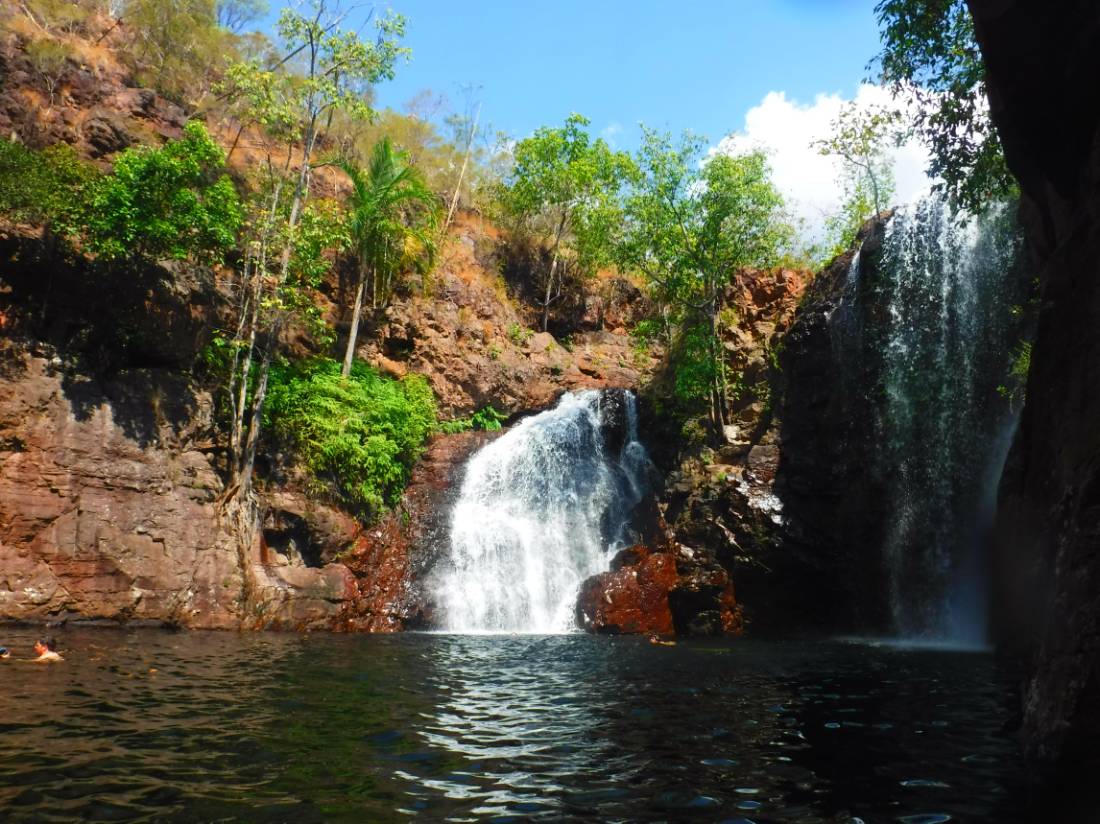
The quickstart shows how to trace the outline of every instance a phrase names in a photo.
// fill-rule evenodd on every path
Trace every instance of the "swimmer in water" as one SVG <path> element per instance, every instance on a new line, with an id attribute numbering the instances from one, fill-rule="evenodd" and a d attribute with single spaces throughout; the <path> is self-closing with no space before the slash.
<path id="1" fill-rule="evenodd" d="M 10 650 L 4 647 L 0 647 L 0 659 L 8 659 L 11 655 Z"/>
<path id="2" fill-rule="evenodd" d="M 37 656 L 33 661 L 36 662 L 47 663 L 58 662 L 64 660 L 60 654 L 56 652 L 56 642 L 52 637 L 40 638 L 35 642 L 34 649 Z"/>

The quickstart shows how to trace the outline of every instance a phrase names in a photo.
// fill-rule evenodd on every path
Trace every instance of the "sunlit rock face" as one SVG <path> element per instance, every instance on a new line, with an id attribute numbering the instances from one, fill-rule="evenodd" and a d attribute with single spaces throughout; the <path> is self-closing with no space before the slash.
<path id="1" fill-rule="evenodd" d="M 742 631 L 742 620 L 729 575 L 710 552 L 669 542 L 656 550 L 640 545 L 623 550 L 612 560 L 610 570 L 590 578 L 582 585 L 576 608 L 577 624 L 587 631 L 603 634 L 636 634 L 697 636 L 736 635 Z"/>

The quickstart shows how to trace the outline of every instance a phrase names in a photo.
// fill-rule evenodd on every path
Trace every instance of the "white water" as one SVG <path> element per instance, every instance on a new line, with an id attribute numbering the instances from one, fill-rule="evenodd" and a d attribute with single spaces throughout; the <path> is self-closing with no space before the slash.
<path id="1" fill-rule="evenodd" d="M 1008 209 L 994 209 L 980 218 L 958 215 L 939 199 L 927 198 L 898 210 L 888 225 L 874 282 L 859 283 L 859 267 L 854 262 L 834 321 L 835 349 L 842 362 L 842 373 L 861 374 L 859 358 L 870 357 L 878 361 L 878 382 L 871 390 L 873 435 L 879 456 L 868 469 L 885 495 L 890 518 L 883 539 L 883 558 L 895 631 L 905 638 L 948 639 L 953 643 L 978 644 L 984 641 L 987 605 L 985 545 L 998 483 L 1015 422 L 1014 411 L 996 388 L 1007 379 L 1010 349 L 1018 333 L 1013 307 L 1022 301 L 1014 268 L 1019 249 L 1018 232 Z"/>
<path id="2" fill-rule="evenodd" d="M 613 554 L 628 542 L 630 515 L 647 490 L 650 461 L 637 436 L 635 399 L 631 393 L 587 391 L 563 396 L 557 407 L 525 420 L 475 454 L 469 462 L 451 521 L 449 559 L 435 580 L 435 592 L 442 611 L 441 629 L 452 632 L 560 633 L 574 629 L 574 606 L 581 582 L 606 569 Z"/>

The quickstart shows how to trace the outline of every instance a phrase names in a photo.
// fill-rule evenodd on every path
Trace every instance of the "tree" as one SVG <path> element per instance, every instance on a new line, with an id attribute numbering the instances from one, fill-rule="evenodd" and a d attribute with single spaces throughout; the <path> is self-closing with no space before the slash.
<path id="1" fill-rule="evenodd" d="M 358 258 L 359 275 L 342 375 L 349 376 L 354 356 L 360 315 L 367 281 L 371 281 L 371 305 L 375 310 L 389 302 L 397 274 L 407 266 L 430 265 L 435 252 L 434 231 L 438 223 L 439 203 L 419 172 L 410 164 L 405 153 L 395 150 L 389 138 L 384 138 L 374 146 L 369 163 L 364 170 L 347 161 L 339 165 L 352 181 L 352 192 L 349 198 L 349 226 L 353 247 Z"/>
<path id="2" fill-rule="evenodd" d="M 827 220 L 827 227 L 836 240 L 833 250 L 834 254 L 844 250 L 851 244 L 864 220 L 886 209 L 894 190 L 893 162 L 887 151 L 890 143 L 897 143 L 897 131 L 901 112 L 883 107 L 862 107 L 853 101 L 844 105 L 832 126 L 831 137 L 813 142 L 821 155 L 838 157 L 842 162 L 840 181 L 843 197 L 840 213 Z"/>
<path id="3" fill-rule="evenodd" d="M 216 0 L 215 7 L 217 23 L 227 30 L 236 34 L 240 33 L 248 25 L 260 19 L 267 14 L 269 7 L 267 0 Z"/>
<path id="4" fill-rule="evenodd" d="M 913 129 L 931 150 L 930 174 L 943 181 L 940 185 L 962 206 L 976 211 L 992 200 L 1012 195 L 1016 185 L 1006 165 L 997 132 L 989 117 L 983 64 L 974 33 L 973 22 L 965 0 L 880 0 L 876 9 L 884 46 L 876 61 L 884 81 L 891 84 L 899 95 L 912 98 Z"/>
<path id="5" fill-rule="evenodd" d="M 122 259 L 132 257 L 217 260 L 234 245 L 243 217 L 240 201 L 231 180 L 224 173 L 224 154 L 198 120 L 186 124 L 182 137 L 159 148 L 144 147 L 128 149 L 118 156 L 112 174 L 101 177 L 91 185 L 83 221 L 87 248 L 102 259 Z"/>
<path id="6" fill-rule="evenodd" d="M 239 560 L 246 579 L 244 598 L 252 602 L 248 555 L 257 524 L 257 512 L 251 484 L 271 366 L 283 328 L 295 313 L 295 297 L 306 282 L 296 275 L 307 208 L 314 152 L 333 115 L 340 111 L 353 118 L 370 118 L 369 86 L 394 75 L 396 61 L 409 52 L 399 44 L 406 24 L 400 15 L 387 15 L 376 21 L 377 35 L 373 42 L 363 42 L 355 32 L 340 29 L 345 16 L 322 0 L 313 0 L 308 16 L 288 7 L 282 11 L 277 28 L 284 52 L 272 65 L 250 60 L 230 66 L 219 92 L 239 106 L 242 121 L 259 126 L 268 138 L 249 215 L 249 235 L 237 285 L 237 323 L 232 335 L 228 385 L 230 408 L 229 479 L 223 504 L 228 518 L 236 524 Z M 329 231 L 333 246 L 340 241 L 340 231 Z M 325 221 L 318 221 L 318 228 L 325 233 Z"/>
<path id="7" fill-rule="evenodd" d="M 551 261 L 544 283 L 542 330 L 547 329 L 551 304 L 560 296 L 563 243 L 571 242 L 572 250 L 583 266 L 594 267 L 607 257 L 611 247 L 607 230 L 618 222 L 614 217 L 618 209 L 617 195 L 630 172 L 631 164 L 628 156 L 611 150 L 603 139 L 591 140 L 586 130 L 589 120 L 573 113 L 561 128 L 540 128 L 530 137 L 518 142 L 514 152 L 514 166 L 503 197 L 505 210 L 538 231 L 549 241 Z"/>
<path id="8" fill-rule="evenodd" d="M 678 327 L 679 358 L 677 392 L 688 400 L 706 396 L 713 426 L 723 427 L 728 400 L 728 385 L 719 326 L 726 286 L 735 270 L 746 266 L 765 267 L 775 263 L 791 232 L 782 217 L 783 201 L 771 180 L 767 159 L 760 151 L 737 156 L 717 155 L 704 159 L 705 140 L 687 133 L 677 146 L 669 135 L 646 129 L 636 159 L 638 173 L 625 203 L 625 228 L 616 249 L 619 267 L 641 271 L 650 281 L 661 299 L 671 310 L 670 321 Z"/>
<path id="9" fill-rule="evenodd" d="M 226 32 L 219 28 L 216 21 L 214 0 L 125 0 L 122 16 L 131 39 L 126 53 L 129 61 L 141 80 L 167 96 L 186 102 L 199 97 L 208 90 L 216 75 L 225 64 L 231 49 Z"/>

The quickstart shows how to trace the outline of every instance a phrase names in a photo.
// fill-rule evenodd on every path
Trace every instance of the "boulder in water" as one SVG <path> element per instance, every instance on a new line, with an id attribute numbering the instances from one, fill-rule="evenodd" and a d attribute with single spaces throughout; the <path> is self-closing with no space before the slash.
<path id="1" fill-rule="evenodd" d="M 614 558 L 609 571 L 588 578 L 581 587 L 576 610 L 577 624 L 586 631 L 601 634 L 715 635 L 740 633 L 742 629 L 741 611 L 735 600 L 732 583 L 724 568 L 708 552 L 670 543 L 657 551 L 641 545 L 622 550 Z"/>

